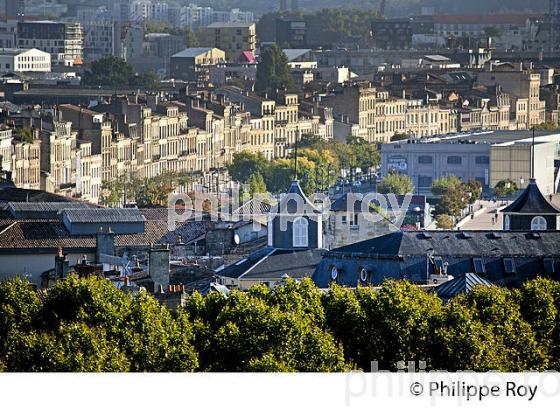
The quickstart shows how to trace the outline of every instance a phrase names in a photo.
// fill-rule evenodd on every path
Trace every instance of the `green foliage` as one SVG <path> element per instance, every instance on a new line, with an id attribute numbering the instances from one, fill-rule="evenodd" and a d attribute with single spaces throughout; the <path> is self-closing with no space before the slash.
<path id="1" fill-rule="evenodd" d="M 185 172 L 178 172 L 166 171 L 157 176 L 149 179 L 144 179 L 133 176 L 126 177 L 123 175 L 115 179 L 103 182 L 101 200 L 104 205 L 116 207 L 121 205 L 126 199 L 127 203 L 135 202 L 139 207 L 154 206 L 162 206 L 167 204 L 169 195 L 175 191 L 180 186 L 185 186 L 190 180 L 190 175 Z"/>
<path id="2" fill-rule="evenodd" d="M 155 73 L 151 72 L 141 75 L 136 75 L 130 65 L 123 59 L 112 56 L 107 56 L 92 62 L 91 69 L 85 72 L 83 76 L 83 84 L 91 86 L 106 86 L 111 87 L 134 86 L 138 86 L 150 89 L 156 89 L 160 87 L 159 78 Z"/>
<path id="3" fill-rule="evenodd" d="M 461 179 L 454 175 L 449 175 L 436 179 L 432 181 L 431 191 L 434 196 L 441 196 L 445 191 L 459 187 L 461 184 Z"/>
<path id="4" fill-rule="evenodd" d="M 289 372 L 300 371 L 327 372 L 354 369 L 370 370 L 372 360 L 377 360 L 381 370 L 396 370 L 399 362 L 425 361 L 429 370 L 460 370 L 517 372 L 527 370 L 560 370 L 560 282 L 541 278 L 528 282 L 516 290 L 494 287 L 479 287 L 444 304 L 435 294 L 406 281 L 387 281 L 377 288 L 360 286 L 354 290 L 334 284 L 328 292 L 321 292 L 309 278 L 299 282 L 289 280 L 274 289 L 259 285 L 246 292 L 232 291 L 228 297 L 215 292 L 204 297 L 197 293 L 187 298 L 186 306 L 173 313 L 145 293 L 130 295 L 119 290 L 108 280 L 95 277 L 80 279 L 72 275 L 47 291 L 38 293 L 26 282 L 16 279 L 0 282 L 0 371 L 106 372 L 227 371 Z"/>
<path id="5" fill-rule="evenodd" d="M 452 217 L 446 214 L 440 214 L 435 217 L 437 226 L 439 229 L 450 230 L 454 228 L 454 222 Z"/>
<path id="6" fill-rule="evenodd" d="M 186 309 L 195 322 L 196 335 L 195 342 L 200 354 L 201 369 L 209 371 L 311 371 L 320 372 L 341 371 L 346 369 L 342 349 L 330 334 L 323 329 L 322 313 L 319 291 L 307 280 L 300 284 L 287 282 L 287 289 L 281 287 L 273 290 L 260 286 L 255 287 L 248 293 L 233 291 L 227 300 L 218 295 L 210 295 L 205 298 L 193 297 Z"/>
<path id="7" fill-rule="evenodd" d="M 267 188 L 262 175 L 259 173 L 255 174 L 250 175 L 249 183 L 250 193 L 252 196 L 256 194 L 262 193 L 266 193 L 267 192 Z"/>
<path id="8" fill-rule="evenodd" d="M 388 194 L 403 195 L 408 194 L 413 192 L 414 188 L 413 184 L 411 180 L 407 175 L 398 173 L 390 173 L 381 180 L 377 187 L 378 192 L 382 194 Z"/>
<path id="9" fill-rule="evenodd" d="M 275 96 L 279 91 L 292 91 L 294 87 L 293 79 L 288 66 L 288 59 L 284 52 L 275 44 L 268 47 L 261 53 L 260 62 L 258 65 L 255 88 L 258 92 L 265 93 L 270 93 Z"/>
<path id="10" fill-rule="evenodd" d="M 544 122 L 534 127 L 536 131 L 537 130 L 542 131 L 557 130 L 559 127 L 557 123 L 553 122 Z"/>
<path id="11" fill-rule="evenodd" d="M 497 183 L 493 190 L 494 194 L 498 197 L 506 197 L 511 195 L 515 193 L 518 189 L 516 182 L 510 179 L 504 179 L 506 180 L 502 180 Z"/>
<path id="12" fill-rule="evenodd" d="M 0 314 L 12 312 L 11 318 L 20 318 L 21 324 L 2 326 L 9 331 L 3 335 L 0 347 L 0 360 L 8 371 L 69 371 L 73 372 L 92 371 L 192 371 L 198 367 L 197 354 L 192 345 L 192 325 L 185 316 L 175 319 L 170 312 L 150 296 L 142 294 L 131 296 L 118 290 L 110 281 L 93 277 L 82 279 L 72 276 L 59 282 L 40 299 L 31 295 L 27 285 L 16 280 L 0 283 Z M 14 308 L 14 292 L 18 292 L 28 306 Z"/>
<path id="13" fill-rule="evenodd" d="M 108 56 L 92 62 L 91 66 L 91 70 L 85 72 L 83 79 L 84 84 L 97 86 L 98 85 L 110 86 L 114 87 L 128 85 L 134 76 L 133 68 L 122 59 L 112 56 Z"/>
<path id="14" fill-rule="evenodd" d="M 259 174 L 264 175 L 268 164 L 267 160 L 262 153 L 254 154 L 245 151 L 233 154 L 233 161 L 227 166 L 228 172 L 232 179 L 241 183 L 248 183 L 250 178 L 254 174 Z"/>
<path id="15" fill-rule="evenodd" d="M 457 176 L 451 175 L 434 180 L 432 184 L 431 191 L 434 196 L 440 196 L 440 202 L 437 208 L 437 214 L 443 214 L 457 218 L 461 216 L 461 211 L 466 208 L 468 204 L 474 204 L 480 197 L 482 191 L 482 187 L 479 181 L 474 180 L 464 183 Z"/>

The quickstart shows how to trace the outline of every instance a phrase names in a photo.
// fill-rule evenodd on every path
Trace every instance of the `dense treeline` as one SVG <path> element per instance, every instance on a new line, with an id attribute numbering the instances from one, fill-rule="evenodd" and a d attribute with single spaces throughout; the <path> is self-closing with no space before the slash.
<path id="1" fill-rule="evenodd" d="M 291 281 L 273 291 L 261 285 L 246 293 L 234 291 L 227 297 L 217 293 L 203 297 L 197 293 L 188 298 L 187 306 L 172 314 L 149 295 L 141 294 L 131 295 L 118 290 L 107 280 L 95 278 L 81 279 L 70 277 L 47 292 L 35 292 L 28 284 L 17 279 L 0 283 L 0 369 L 6 371 L 295 371 L 334 372 L 356 369 L 370 370 L 371 360 L 378 360 L 380 369 L 395 369 L 398 361 L 426 361 L 428 368 L 441 370 L 510 371 L 560 369 L 560 283 L 545 279 L 538 279 L 527 283 L 519 290 L 481 287 L 444 305 L 439 298 L 407 282 L 388 281 L 379 289 L 363 287 L 354 290 L 335 286 L 328 293 L 321 293 L 309 279 L 299 283 Z"/>

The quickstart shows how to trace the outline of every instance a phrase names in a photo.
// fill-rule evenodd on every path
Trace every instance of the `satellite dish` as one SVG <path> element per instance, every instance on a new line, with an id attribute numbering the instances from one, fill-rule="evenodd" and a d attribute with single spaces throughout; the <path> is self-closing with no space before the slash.
<path id="1" fill-rule="evenodd" d="M 235 244 L 238 245 L 240 244 L 240 238 L 238 234 L 235 234 L 233 239 Z"/>
<path id="2" fill-rule="evenodd" d="M 338 271 L 336 267 L 334 265 L 331 270 L 331 279 L 335 281 L 338 276 Z"/>

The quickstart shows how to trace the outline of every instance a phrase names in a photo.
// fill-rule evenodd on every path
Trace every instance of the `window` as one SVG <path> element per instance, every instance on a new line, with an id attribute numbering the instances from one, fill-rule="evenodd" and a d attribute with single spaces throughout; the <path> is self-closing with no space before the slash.
<path id="1" fill-rule="evenodd" d="M 489 157 L 487 156 L 477 156 L 475 159 L 475 163 L 480 165 L 485 164 L 489 164 Z"/>
<path id="2" fill-rule="evenodd" d="M 300 218 L 295 219 L 293 223 L 293 247 L 308 247 L 308 220 L 302 217 L 298 217 Z"/>
<path id="3" fill-rule="evenodd" d="M 418 179 L 418 187 L 423 188 L 427 188 L 431 187 L 432 183 L 432 177 L 428 176 L 419 176 Z"/>
<path id="4" fill-rule="evenodd" d="M 510 229 L 510 217 L 509 215 L 505 215 L 504 220 L 504 230 L 509 231 Z"/>
<path id="5" fill-rule="evenodd" d="M 513 258 L 504 258 L 503 261 L 504 266 L 504 270 L 506 274 L 512 274 L 516 273 L 516 268 L 515 263 Z"/>
<path id="6" fill-rule="evenodd" d="M 537 216 L 532 219 L 531 224 L 531 230 L 536 231 L 543 231 L 547 230 L 547 222 L 545 218 L 541 216 Z"/>
<path id="7" fill-rule="evenodd" d="M 475 257 L 474 259 L 473 257 L 474 273 L 478 274 L 482 274 L 486 273 L 485 266 L 483 259 L 480 257 Z"/>
<path id="8" fill-rule="evenodd" d="M 433 163 L 433 159 L 432 156 L 427 155 L 423 155 L 418 158 L 418 163 L 421 164 L 431 164 Z"/>
<path id="9" fill-rule="evenodd" d="M 448 157 L 447 158 L 447 164 L 459 165 L 462 164 L 462 158 L 459 156 L 450 156 Z"/>

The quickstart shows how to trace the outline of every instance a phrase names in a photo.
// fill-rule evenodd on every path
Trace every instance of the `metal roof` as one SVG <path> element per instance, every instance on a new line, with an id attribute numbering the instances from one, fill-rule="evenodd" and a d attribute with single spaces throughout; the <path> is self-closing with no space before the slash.
<path id="1" fill-rule="evenodd" d="M 459 295 L 460 294 L 468 293 L 476 286 L 484 286 L 488 287 L 493 286 L 491 282 L 473 273 L 464 273 L 453 279 L 438 286 L 435 291 L 440 298 L 445 299 L 449 299 Z"/>
<path id="2" fill-rule="evenodd" d="M 186 58 L 191 57 L 195 57 L 213 50 L 213 48 L 211 47 L 199 47 L 195 48 L 187 48 L 171 56 L 171 57 Z"/>

